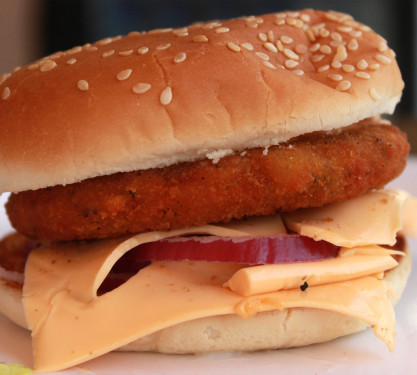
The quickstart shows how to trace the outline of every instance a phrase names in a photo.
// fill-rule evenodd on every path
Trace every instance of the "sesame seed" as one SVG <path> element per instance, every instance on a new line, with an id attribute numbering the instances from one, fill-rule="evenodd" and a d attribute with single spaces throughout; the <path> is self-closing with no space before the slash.
<path id="1" fill-rule="evenodd" d="M 95 46 L 89 45 L 88 44 L 84 46 L 84 49 L 87 51 L 95 51 L 99 49 Z"/>
<path id="2" fill-rule="evenodd" d="M 175 64 L 176 63 L 180 63 L 184 61 L 185 61 L 186 57 L 186 53 L 182 52 L 180 52 L 176 54 L 173 60 Z"/>
<path id="3" fill-rule="evenodd" d="M 342 91 L 347 91 L 351 86 L 351 82 L 347 80 L 343 80 L 345 81 L 341 81 L 336 87 L 337 90 Z"/>
<path id="4" fill-rule="evenodd" d="M 316 55 L 312 56 L 311 60 L 313 61 L 311 62 L 319 62 L 324 59 L 325 55 L 319 54 L 320 55 Z"/>
<path id="5" fill-rule="evenodd" d="M 130 31 L 128 35 L 129 37 L 136 36 L 140 35 L 140 32 L 136 31 L 132 31 L 131 32 Z"/>
<path id="6" fill-rule="evenodd" d="M 78 46 L 74 47 L 70 50 L 67 51 L 67 54 L 74 54 L 79 52 L 82 51 L 82 47 L 81 46 Z"/>
<path id="7" fill-rule="evenodd" d="M 327 29 L 323 28 L 321 28 L 319 32 L 320 36 L 324 38 L 328 37 L 330 33 Z"/>
<path id="8" fill-rule="evenodd" d="M 371 31 L 371 28 L 368 26 L 364 25 L 360 25 L 359 28 L 361 30 L 365 32 L 367 32 Z"/>
<path id="9" fill-rule="evenodd" d="M 347 47 L 348 47 L 349 50 L 353 51 L 358 49 L 358 43 L 356 39 L 354 38 L 350 40 Z"/>
<path id="10" fill-rule="evenodd" d="M 1 97 L 3 101 L 4 100 L 5 100 L 9 98 L 11 92 L 9 87 L 5 87 L 3 90 Z"/>
<path id="11" fill-rule="evenodd" d="M 280 37 L 281 42 L 285 44 L 291 44 L 293 42 L 293 38 L 284 35 Z"/>
<path id="12" fill-rule="evenodd" d="M 188 29 L 187 27 L 183 27 L 183 28 L 176 29 L 172 31 L 172 33 L 178 36 L 179 35 L 186 33 L 188 34 Z"/>
<path id="13" fill-rule="evenodd" d="M 5 73 L 1 75 L 0 78 L 0 85 L 4 83 L 11 75 L 10 73 Z"/>
<path id="14" fill-rule="evenodd" d="M 287 15 L 290 17 L 296 18 L 300 16 L 300 13 L 297 11 L 291 11 L 287 12 Z"/>
<path id="15" fill-rule="evenodd" d="M 347 53 L 345 46 L 341 45 L 340 44 L 337 48 L 337 51 L 334 57 L 334 61 L 344 61 L 347 57 L 348 56 Z"/>
<path id="16" fill-rule="evenodd" d="M 310 22 L 310 16 L 307 14 L 302 14 L 300 17 L 302 21 L 304 21 L 306 23 Z"/>
<path id="17" fill-rule="evenodd" d="M 355 21 L 352 19 L 347 19 L 343 21 L 344 24 L 348 26 L 354 27 L 358 27 L 359 23 Z"/>
<path id="18" fill-rule="evenodd" d="M 291 50 L 287 48 L 285 48 L 283 52 L 286 57 L 293 60 L 297 60 L 297 61 L 299 60 L 299 56 L 294 52 Z"/>
<path id="19" fill-rule="evenodd" d="M 296 19 L 292 17 L 288 17 L 286 21 L 288 25 L 295 26 L 296 26 L 296 22 L 297 23 Z"/>
<path id="20" fill-rule="evenodd" d="M 362 31 L 358 30 L 354 30 L 350 32 L 349 35 L 355 38 L 358 38 L 362 36 Z"/>
<path id="21" fill-rule="evenodd" d="M 379 62 L 386 65 L 390 64 L 393 61 L 390 58 L 384 55 L 380 54 L 379 54 L 375 56 L 375 59 Z"/>
<path id="22" fill-rule="evenodd" d="M 371 77 L 369 73 L 363 72 L 359 72 L 355 73 L 355 76 L 359 78 L 366 79 L 370 79 L 370 77 Z"/>
<path id="23" fill-rule="evenodd" d="M 330 35 L 330 36 L 332 40 L 341 42 L 343 39 L 340 33 L 336 32 L 332 32 Z"/>
<path id="24" fill-rule="evenodd" d="M 277 47 L 275 47 L 275 45 L 270 42 L 267 42 L 263 44 L 264 48 L 273 53 L 277 53 L 278 51 Z"/>
<path id="25" fill-rule="evenodd" d="M 278 18 L 280 19 L 276 19 L 274 22 L 275 25 L 280 26 L 284 25 L 286 23 L 285 20 L 286 19 Z"/>
<path id="26" fill-rule="evenodd" d="M 300 69 L 296 69 L 298 70 L 293 70 L 293 74 L 294 72 L 295 74 L 300 76 L 304 75 L 304 71 Z"/>
<path id="27" fill-rule="evenodd" d="M 326 19 L 333 21 L 339 21 L 339 17 L 332 13 L 326 13 L 325 16 Z"/>
<path id="28" fill-rule="evenodd" d="M 341 81 L 343 78 L 343 76 L 339 74 L 330 74 L 329 73 L 328 78 L 334 81 Z"/>
<path id="29" fill-rule="evenodd" d="M 164 50 L 170 47 L 171 45 L 171 43 L 166 43 L 159 45 L 155 48 L 158 50 Z"/>
<path id="30" fill-rule="evenodd" d="M 263 33 L 258 33 L 258 39 L 264 42 L 266 42 L 268 39 L 267 34 Z"/>
<path id="31" fill-rule="evenodd" d="M 323 72 L 329 69 L 331 67 L 328 65 L 324 65 L 322 66 L 316 70 L 320 73 Z"/>
<path id="32" fill-rule="evenodd" d="M 103 45 L 108 44 L 112 42 L 112 39 L 110 37 L 106 37 L 108 38 L 105 38 L 97 42 L 98 45 Z"/>
<path id="33" fill-rule="evenodd" d="M 14 68 L 13 71 L 14 72 L 16 72 L 20 70 L 21 68 L 22 67 L 18 66 Z"/>
<path id="34" fill-rule="evenodd" d="M 339 41 L 331 40 L 329 43 L 330 46 L 333 47 L 338 47 L 339 45 L 343 45 L 346 44 L 342 41 Z"/>
<path id="35" fill-rule="evenodd" d="M 253 49 L 253 45 L 247 42 L 243 43 L 239 45 L 247 50 L 252 51 L 253 51 L 254 47 Z"/>
<path id="36" fill-rule="evenodd" d="M 85 80 L 80 80 L 77 82 L 77 86 L 81 91 L 85 91 L 89 90 L 89 85 L 87 81 Z"/>
<path id="37" fill-rule="evenodd" d="M 39 68 L 39 65 L 35 63 L 36 64 L 32 64 L 28 66 L 29 71 L 30 70 L 33 70 Z"/>
<path id="38" fill-rule="evenodd" d="M 114 50 L 110 50 L 105 52 L 102 54 L 102 57 L 107 57 L 113 55 L 115 51 Z"/>
<path id="39" fill-rule="evenodd" d="M 324 54 L 331 54 L 332 50 L 330 46 L 326 45 L 322 45 L 321 47 L 320 45 L 320 52 L 322 52 Z"/>
<path id="40" fill-rule="evenodd" d="M 162 91 L 160 97 L 160 101 L 162 105 L 167 105 L 171 103 L 173 96 L 171 87 L 168 86 Z"/>
<path id="41" fill-rule="evenodd" d="M 286 68 L 293 68 L 299 65 L 299 62 L 293 60 L 287 59 L 289 60 L 286 60 L 284 64 Z"/>
<path id="42" fill-rule="evenodd" d="M 149 48 L 147 47 L 141 47 L 137 50 L 138 54 L 142 55 L 146 54 L 149 50 Z"/>
<path id="43" fill-rule="evenodd" d="M 369 66 L 370 71 L 371 70 L 377 70 L 380 66 L 380 64 L 376 63 L 372 64 Z"/>
<path id="44" fill-rule="evenodd" d="M 339 18 L 339 22 L 347 24 L 348 22 L 353 20 L 353 17 L 348 14 L 344 14 Z"/>
<path id="45" fill-rule="evenodd" d="M 219 33 L 224 33 L 229 32 L 229 28 L 225 27 L 220 27 L 214 30 L 216 31 L 214 32 Z"/>
<path id="46" fill-rule="evenodd" d="M 153 34 L 164 33 L 169 32 L 173 30 L 172 28 L 161 28 L 159 29 L 155 29 L 148 32 L 148 34 Z"/>
<path id="47" fill-rule="evenodd" d="M 213 21 L 215 22 L 210 22 L 203 25 L 202 24 L 202 28 L 206 30 L 210 30 L 214 28 L 220 27 L 221 25 L 221 23 L 217 21 Z"/>
<path id="48" fill-rule="evenodd" d="M 273 43 L 275 41 L 274 34 L 272 30 L 268 31 L 267 37 L 269 42 Z"/>
<path id="49" fill-rule="evenodd" d="M 262 52 L 255 52 L 256 55 L 263 60 L 267 61 L 269 60 L 269 56 L 266 54 Z"/>
<path id="50" fill-rule="evenodd" d="M 315 42 L 316 40 L 315 36 L 312 30 L 313 29 L 308 29 L 305 31 L 308 38 L 311 42 Z"/>
<path id="51" fill-rule="evenodd" d="M 348 64 L 343 64 L 342 68 L 344 71 L 350 73 L 348 72 L 353 72 L 355 69 L 356 68 L 352 65 Z"/>
<path id="52" fill-rule="evenodd" d="M 40 70 L 41 72 L 45 72 L 49 71 L 53 69 L 57 66 L 56 62 L 51 60 L 47 60 L 49 61 L 46 61 L 41 65 Z"/>
<path id="53" fill-rule="evenodd" d="M 227 45 L 227 47 L 231 50 L 235 52 L 240 52 L 241 50 L 239 46 L 232 42 L 228 42 Z"/>
<path id="54" fill-rule="evenodd" d="M 260 17 L 256 17 L 255 20 L 258 24 L 262 24 L 264 21 L 264 19 Z"/>
<path id="55" fill-rule="evenodd" d="M 352 30 L 352 27 L 348 26 L 340 26 L 336 29 L 339 31 L 343 33 L 348 33 L 352 32 L 353 28 Z"/>
<path id="56" fill-rule="evenodd" d="M 66 61 L 68 62 L 65 62 L 69 65 L 73 65 L 77 60 L 74 58 L 72 58 Z"/>
<path id="57" fill-rule="evenodd" d="M 380 100 L 381 98 L 379 94 L 376 90 L 375 88 L 370 88 L 369 93 L 372 99 L 376 101 Z"/>
<path id="58" fill-rule="evenodd" d="M 194 42 L 203 43 L 208 42 L 208 38 L 204 35 L 197 35 L 192 38 L 192 39 Z"/>
<path id="59" fill-rule="evenodd" d="M 320 48 L 320 43 L 316 43 L 314 44 L 310 47 L 310 51 L 313 52 L 315 52 L 319 50 Z"/>
<path id="60" fill-rule="evenodd" d="M 362 59 L 357 62 L 357 67 L 359 70 L 363 70 L 367 69 L 368 65 L 367 61 L 363 59 Z"/>
<path id="61" fill-rule="evenodd" d="M 274 65 L 268 61 L 263 60 L 262 63 L 267 67 L 275 70 L 277 69 L 275 65 Z"/>
<path id="62" fill-rule="evenodd" d="M 284 47 L 281 41 L 279 39 L 278 41 L 277 39 L 276 44 L 278 51 L 283 52 L 284 48 Z"/>
<path id="63" fill-rule="evenodd" d="M 132 69 L 127 69 L 122 71 L 117 74 L 117 79 L 121 81 L 124 80 L 128 79 L 130 76 L 132 72 Z"/>
<path id="64" fill-rule="evenodd" d="M 336 69 L 340 69 L 342 67 L 342 63 L 339 61 L 336 60 L 332 62 L 331 65 L 332 67 Z"/>
<path id="65" fill-rule="evenodd" d="M 299 54 L 304 54 L 308 49 L 308 47 L 306 45 L 302 44 L 298 44 L 295 48 L 295 52 Z"/>
<path id="66" fill-rule="evenodd" d="M 133 52 L 133 50 L 125 50 L 127 51 L 122 51 L 118 53 L 118 55 L 123 56 L 128 56 L 132 54 Z"/>
<path id="67" fill-rule="evenodd" d="M 246 26 L 252 28 L 256 28 L 258 27 L 258 23 L 254 22 L 248 22 L 247 21 Z"/>
<path id="68" fill-rule="evenodd" d="M 132 87 L 132 91 L 137 94 L 141 94 L 147 92 L 151 87 L 152 86 L 148 83 L 137 83 Z"/>

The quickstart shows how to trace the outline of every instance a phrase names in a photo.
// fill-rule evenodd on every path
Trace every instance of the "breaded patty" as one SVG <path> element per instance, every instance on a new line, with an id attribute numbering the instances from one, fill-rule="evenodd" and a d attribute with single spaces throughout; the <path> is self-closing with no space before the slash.
<path id="1" fill-rule="evenodd" d="M 14 227 L 20 232 L 32 238 L 47 240 L 65 240 L 103 238 L 154 230 L 165 230 L 232 220 L 254 215 L 268 215 L 277 211 L 289 212 L 299 208 L 319 206 L 351 198 L 383 186 L 402 172 L 405 166 L 409 147 L 404 133 L 394 126 L 376 123 L 372 119 L 332 132 L 317 132 L 295 138 L 284 144 L 263 149 L 251 149 L 224 157 L 215 165 L 210 159 L 178 164 L 163 168 L 116 174 L 88 179 L 78 183 L 12 194 L 7 205 L 7 212 Z"/>

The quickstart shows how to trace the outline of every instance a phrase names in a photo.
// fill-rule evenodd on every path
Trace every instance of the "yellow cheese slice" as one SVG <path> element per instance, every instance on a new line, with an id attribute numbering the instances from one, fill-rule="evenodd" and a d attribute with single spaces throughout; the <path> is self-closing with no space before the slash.
<path id="1" fill-rule="evenodd" d="M 222 236 L 275 235 L 286 232 L 279 216 L 246 222 L 238 222 L 225 226 L 207 226 L 169 232 L 154 232 L 137 235 L 129 238 L 90 242 L 81 245 L 75 243 L 50 246 L 32 252 L 26 266 L 23 299 L 28 325 L 32 331 L 35 367 L 38 372 L 57 371 L 91 359 L 153 332 L 178 323 L 204 317 L 236 313 L 245 317 L 263 310 L 297 307 L 310 307 L 337 311 L 363 320 L 373 326 L 375 331 L 391 348 L 393 344 L 394 326 L 393 310 L 388 298 L 385 283 L 370 276 L 348 281 L 310 287 L 304 292 L 298 289 L 281 291 L 248 297 L 244 297 L 222 286 L 228 280 L 242 267 L 238 265 L 190 262 L 157 262 L 143 269 L 117 289 L 97 297 L 97 290 L 117 260 L 125 253 L 141 243 L 188 234 L 210 234 Z M 391 216 L 399 211 L 401 193 L 384 193 L 364 201 L 354 201 L 350 220 L 365 217 L 370 221 L 374 216 L 362 214 L 361 208 L 366 207 Z M 371 233 L 364 233 L 361 224 L 351 228 L 335 215 L 336 226 L 333 233 L 326 237 L 352 239 L 358 229 L 366 242 L 375 237 L 386 237 L 387 225 L 380 225 Z M 397 219 L 390 222 L 390 233 L 400 227 Z M 387 200 L 385 210 L 378 206 Z M 326 221 L 329 215 L 320 215 Z M 369 205 L 370 200 L 375 203 L 375 207 Z M 326 226 L 324 232 L 331 233 Z"/>
<path id="2" fill-rule="evenodd" d="M 372 244 L 379 244 L 394 245 L 396 241 L 396 233 L 402 229 L 402 208 L 409 195 L 403 191 L 385 190 L 383 191 L 375 191 L 350 200 L 329 205 L 321 208 L 301 209 L 295 212 L 282 215 L 284 222 L 289 229 L 303 235 L 319 240 L 324 240 L 339 246 L 348 247 L 360 246 Z"/>
<path id="3" fill-rule="evenodd" d="M 256 219 L 232 223 L 224 226 L 208 225 L 167 232 L 149 232 L 123 239 L 115 239 L 83 243 L 64 243 L 43 248 L 32 252 L 27 262 L 23 295 L 23 301 L 28 325 L 32 332 L 35 368 L 45 372 L 62 369 L 98 356 L 155 331 L 174 324 L 199 317 L 232 313 L 234 304 L 238 302 L 239 296 L 221 286 L 241 266 L 232 264 L 194 263 L 168 263 L 162 266 L 155 263 L 141 271 L 117 289 L 97 298 L 97 290 L 117 260 L 129 250 L 143 243 L 190 234 L 208 234 L 220 236 L 233 236 L 268 235 L 287 233 L 278 214 L 265 219 Z"/>
<path id="4" fill-rule="evenodd" d="M 99 297 L 95 296 L 95 280 L 90 274 L 98 275 L 106 252 L 109 259 L 121 250 L 116 246 L 108 244 L 106 250 L 100 250 L 96 257 L 97 246 L 85 248 L 66 246 L 63 250 L 52 247 L 38 251 L 32 256 L 27 276 L 28 284 L 24 292 L 24 302 L 29 325 L 32 330 L 35 368 L 38 372 L 56 371 L 91 359 L 153 332 L 178 323 L 204 317 L 235 313 L 245 316 L 267 309 L 297 307 L 310 307 L 335 311 L 359 318 L 375 327 L 376 332 L 391 348 L 394 325 L 394 319 L 384 283 L 371 277 L 309 288 L 305 293 L 298 290 L 277 292 L 259 296 L 255 299 L 240 296 L 221 285 L 239 269 L 240 265 L 197 262 L 156 262 L 142 270 L 118 288 Z M 87 262 L 90 267 L 82 267 Z M 53 261 L 54 267 L 49 267 Z"/>
<path id="5" fill-rule="evenodd" d="M 247 267 L 240 269 L 223 285 L 244 296 L 248 296 L 275 291 L 293 289 L 298 288 L 306 282 L 309 286 L 333 283 L 345 280 L 355 279 L 361 277 L 378 273 L 395 267 L 399 264 L 389 255 L 358 255 L 349 257 L 338 257 L 321 261 L 284 264 L 275 264 Z"/>
<path id="6" fill-rule="evenodd" d="M 395 323 L 395 315 L 392 304 L 387 297 L 388 288 L 385 282 L 374 277 L 367 276 L 362 278 L 348 281 L 318 286 L 308 287 L 304 292 L 296 289 L 247 297 L 237 306 L 236 313 L 242 316 L 249 317 L 261 311 L 267 311 L 273 309 L 283 309 L 299 307 L 306 307 L 324 309 L 334 311 L 357 318 L 366 322 L 373 327 L 375 335 L 383 340 L 391 351 L 394 349 Z"/>

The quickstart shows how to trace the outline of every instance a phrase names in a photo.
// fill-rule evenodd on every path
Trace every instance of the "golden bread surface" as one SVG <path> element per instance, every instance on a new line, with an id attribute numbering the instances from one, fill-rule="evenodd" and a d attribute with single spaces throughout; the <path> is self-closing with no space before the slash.
<path id="1" fill-rule="evenodd" d="M 179 162 L 208 158 L 217 159 L 231 151 L 277 144 L 304 133 L 342 127 L 381 113 L 391 113 L 400 98 L 403 84 L 394 53 L 383 38 L 349 16 L 341 13 L 305 10 L 197 24 L 178 29 L 155 30 L 145 33 L 132 32 L 128 36 L 109 38 L 46 57 L 0 78 L 0 191 L 20 191 L 76 182 L 87 178 L 121 172 L 167 166 Z"/>

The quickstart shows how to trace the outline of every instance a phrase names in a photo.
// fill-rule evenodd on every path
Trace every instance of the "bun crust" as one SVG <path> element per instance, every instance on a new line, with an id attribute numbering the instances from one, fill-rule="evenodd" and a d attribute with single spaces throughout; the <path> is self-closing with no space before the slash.
<path id="1" fill-rule="evenodd" d="M 0 78 L 0 191 L 20 191 L 77 182 L 87 178 L 119 172 L 167 166 L 182 161 L 219 157 L 231 149 L 238 150 L 281 143 L 302 133 L 339 128 L 382 113 L 391 113 L 400 98 L 403 84 L 393 51 L 388 48 L 384 39 L 349 16 L 340 13 L 306 10 L 193 25 L 188 28 L 157 30 L 147 33 L 133 33 L 121 38 L 109 38 L 64 52 L 59 52 Z"/>
<path id="2" fill-rule="evenodd" d="M 187 353 L 197 353 L 221 351 L 250 351 L 294 347 L 329 341 L 336 338 L 361 331 L 367 327 L 365 322 L 334 312 L 308 308 L 296 308 L 282 311 L 272 311 L 260 313 L 250 318 L 241 318 L 236 315 L 227 315 L 198 319 L 176 325 L 159 331 L 138 340 L 118 349 L 122 351 L 149 351 L 178 354 Z M 21 298 L 21 290 L 0 279 L 0 312 L 22 327 L 27 328 Z M 388 283 L 393 293 L 393 303 L 399 300 L 406 285 L 411 267 L 411 255 L 406 244 L 405 256 L 400 258 L 398 266 L 385 274 L 385 279 Z"/>

